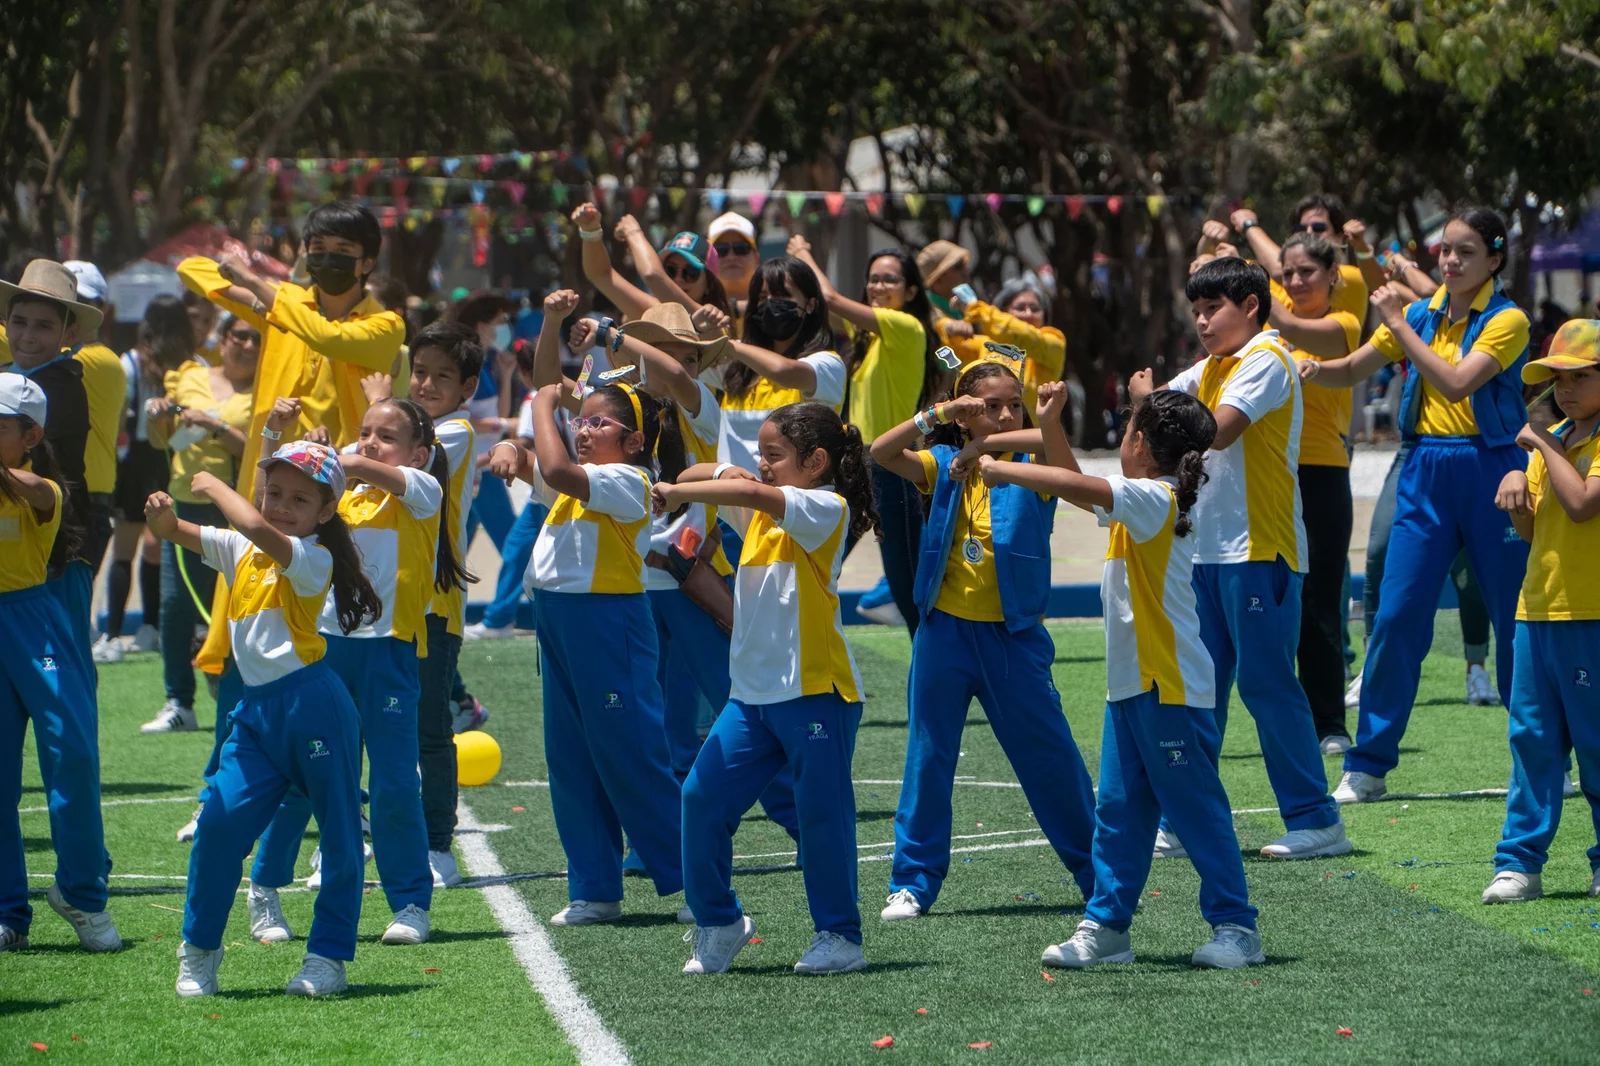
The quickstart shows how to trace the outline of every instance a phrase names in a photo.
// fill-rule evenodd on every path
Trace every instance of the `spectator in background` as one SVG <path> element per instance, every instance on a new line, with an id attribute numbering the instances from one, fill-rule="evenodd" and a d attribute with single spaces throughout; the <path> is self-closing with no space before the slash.
<path id="1" fill-rule="evenodd" d="M 972 326 L 977 335 L 1022 349 L 1028 355 L 1020 376 L 1024 389 L 1025 410 L 1031 411 L 1037 408 L 1037 392 L 1040 384 L 1061 379 L 1065 363 L 1066 341 L 1062 332 L 1048 324 L 1048 301 L 1037 276 L 1030 272 L 1005 283 L 991 305 L 981 300 L 963 301 L 958 293 L 949 300 L 952 309 L 960 311 L 965 322 Z"/>
<path id="2" fill-rule="evenodd" d="M 516 362 L 510 351 L 512 336 L 510 317 L 518 308 L 508 297 L 495 290 L 478 290 L 455 304 L 450 313 L 451 320 L 476 331 L 485 354 L 476 392 L 468 405 L 477 436 L 475 461 L 477 486 L 469 515 L 466 538 L 459 550 L 464 560 L 480 525 L 488 533 L 498 552 L 502 549 L 515 518 L 505 482 L 481 476 L 490 448 L 516 428 L 511 409 L 519 394 L 514 385 Z"/>
<path id="3" fill-rule="evenodd" d="M 750 282 L 760 261 L 758 235 L 755 225 L 748 219 L 734 212 L 727 212 L 712 220 L 707 232 L 708 238 L 719 262 L 718 274 L 728 298 L 728 312 L 732 320 L 734 337 L 741 336 Z"/>
<path id="4" fill-rule="evenodd" d="M 213 366 L 220 365 L 213 334 L 221 310 L 200 294 L 186 289 L 182 295 L 182 302 L 193 331 L 194 349 L 204 361 Z"/>
<path id="5" fill-rule="evenodd" d="M 100 270 L 90 262 L 74 260 L 62 264 L 76 277 L 78 298 L 82 302 L 101 311 L 104 316 L 97 334 L 82 337 L 73 355 L 82 368 L 89 409 L 90 433 L 85 452 L 85 485 L 88 495 L 85 538 L 81 553 L 96 577 L 112 534 L 113 495 L 118 461 L 117 448 L 127 383 L 121 358 L 100 339 L 109 332 L 111 321 L 108 286 Z"/>
<path id="6" fill-rule="evenodd" d="M 917 254 L 916 264 L 927 288 L 928 298 L 933 310 L 933 323 L 938 335 L 938 343 L 950 347 L 963 365 L 982 357 L 985 351 L 983 343 L 986 339 L 953 308 L 951 300 L 957 286 L 969 283 L 972 252 L 960 245 L 943 239 L 930 242 Z"/>

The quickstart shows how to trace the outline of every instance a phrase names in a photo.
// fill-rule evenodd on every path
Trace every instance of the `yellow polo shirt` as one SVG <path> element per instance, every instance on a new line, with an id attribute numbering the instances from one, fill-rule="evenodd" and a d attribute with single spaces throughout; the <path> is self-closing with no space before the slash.
<path id="1" fill-rule="evenodd" d="M 1517 619 L 1527 621 L 1575 621 L 1600 619 L 1600 518 L 1580 523 L 1573 521 L 1554 495 L 1543 453 L 1534 451 L 1526 473 L 1534 509 L 1534 528 L 1527 570 L 1518 603 Z M 1572 427 L 1570 420 L 1551 427 L 1551 432 L 1563 441 L 1567 458 L 1584 479 L 1600 478 L 1600 464 L 1595 463 L 1600 450 L 1600 433 L 1592 432 L 1581 440 L 1566 439 Z"/>
<path id="2" fill-rule="evenodd" d="M 916 411 L 926 372 L 927 337 L 921 321 L 906 312 L 885 308 L 873 308 L 877 323 L 862 361 L 851 375 L 847 419 L 860 430 L 864 444 L 871 444 L 878 436 L 911 417 Z"/>

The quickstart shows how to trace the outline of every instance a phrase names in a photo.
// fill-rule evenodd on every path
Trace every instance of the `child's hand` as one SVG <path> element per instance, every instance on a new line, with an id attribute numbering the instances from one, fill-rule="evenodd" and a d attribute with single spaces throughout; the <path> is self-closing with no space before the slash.
<path id="1" fill-rule="evenodd" d="M 563 321 L 577 307 L 579 300 L 578 293 L 570 289 L 559 289 L 545 296 L 543 306 L 546 315 L 553 318 L 557 321 Z"/>
<path id="2" fill-rule="evenodd" d="M 1230 225 L 1233 230 L 1239 232 L 1244 232 L 1246 223 L 1259 222 L 1256 213 L 1251 209 L 1241 208 L 1232 212 L 1230 216 Z"/>
<path id="3" fill-rule="evenodd" d="M 726 335 L 731 326 L 731 318 L 711 304 L 703 304 L 691 314 L 691 322 L 701 339 L 712 340 L 718 339 Z"/>
<path id="4" fill-rule="evenodd" d="M 798 257 L 812 250 L 808 240 L 801 234 L 792 234 L 787 242 L 786 251 L 789 256 Z"/>
<path id="5" fill-rule="evenodd" d="M 232 283 L 239 284 L 254 277 L 253 273 L 246 258 L 237 252 L 226 252 L 219 261 L 219 272 L 224 279 Z"/>
<path id="6" fill-rule="evenodd" d="M 949 473 L 952 480 L 959 482 L 964 482 L 973 470 L 979 457 L 982 453 L 976 442 L 969 442 L 952 458 L 949 469 Z"/>
<path id="7" fill-rule="evenodd" d="M 199 499 L 206 501 L 214 501 L 214 491 L 225 486 L 222 481 L 209 472 L 202 471 L 195 474 L 192 479 L 190 488 L 193 495 Z M 152 494 L 151 499 L 165 494 Z M 149 505 L 147 500 L 147 511 Z"/>
<path id="8" fill-rule="evenodd" d="M 1153 369 L 1146 368 L 1132 373 L 1127 384 L 1127 390 L 1130 401 L 1135 406 L 1143 401 L 1154 390 L 1153 377 Z"/>
<path id="9" fill-rule="evenodd" d="M 603 228 L 600 213 L 596 205 L 591 202 L 586 202 L 577 206 L 571 214 L 571 219 L 580 231 L 594 232 Z"/>
<path id="10" fill-rule="evenodd" d="M 330 448 L 333 447 L 331 435 L 326 426 L 316 426 L 306 433 L 302 439 L 308 442 L 320 444 Z"/>
<path id="11" fill-rule="evenodd" d="M 970 339 L 976 335 L 976 331 L 973 325 L 961 319 L 947 319 L 942 323 L 941 327 L 947 339 Z"/>
<path id="12" fill-rule="evenodd" d="M 1188 268 L 1188 272 L 1191 276 L 1203 266 L 1218 257 L 1216 253 L 1212 252 L 1205 252 L 1197 255 L 1190 263 Z"/>
<path id="13" fill-rule="evenodd" d="M 1312 381 L 1320 371 L 1320 361 L 1313 359 L 1301 359 L 1297 364 L 1300 380 L 1304 383 Z"/>
<path id="14" fill-rule="evenodd" d="M 1370 303 L 1377 309 L 1382 320 L 1393 329 L 1404 319 L 1407 302 L 1405 295 L 1394 285 L 1383 285 L 1370 296 Z"/>
<path id="15" fill-rule="evenodd" d="M 1038 387 L 1038 400 L 1036 408 L 1037 419 L 1042 425 L 1048 421 L 1058 421 L 1068 399 L 1068 390 L 1065 382 L 1057 380 L 1043 383 Z"/>
<path id="16" fill-rule="evenodd" d="M 390 399 L 393 393 L 391 376 L 381 372 L 376 372 L 361 379 L 361 386 L 369 404 L 375 404 L 383 400 Z"/>
<path id="17" fill-rule="evenodd" d="M 576 354 L 587 353 L 598 342 L 599 324 L 597 320 L 590 318 L 580 318 L 574 324 L 569 333 L 568 343 L 571 351 Z"/>
<path id="18" fill-rule="evenodd" d="M 631 237 L 642 236 L 642 229 L 636 218 L 629 213 L 620 217 L 614 229 L 614 236 L 620 241 L 627 242 Z"/>
<path id="19" fill-rule="evenodd" d="M 1228 225 L 1220 220 L 1208 219 L 1202 224 L 1202 236 L 1214 244 L 1225 240 L 1230 236 L 1231 231 Z"/>
<path id="20" fill-rule="evenodd" d="M 1526 475 L 1524 471 L 1512 470 L 1505 475 L 1498 488 L 1495 499 L 1496 507 L 1511 514 L 1530 516 L 1534 513 Z"/>
<path id="21" fill-rule="evenodd" d="M 1225 241 L 1217 244 L 1214 249 L 1214 252 L 1217 257 L 1239 257 L 1241 254 L 1237 246 L 1231 242 Z"/>
<path id="22" fill-rule="evenodd" d="M 1541 443 L 1556 446 L 1560 451 L 1560 443 L 1547 431 L 1536 427 L 1531 423 L 1526 423 L 1519 432 L 1515 442 L 1519 446 L 1530 452 L 1537 450 Z"/>
<path id="23" fill-rule="evenodd" d="M 274 405 L 268 416 L 265 428 L 281 434 L 287 428 L 297 422 L 301 412 L 301 405 L 298 399 L 287 397 L 280 397 L 275 400 Z"/>
<path id="24" fill-rule="evenodd" d="M 496 444 L 488 454 L 487 469 L 492 476 L 506 481 L 508 485 L 517 478 L 522 466 L 524 457 L 522 447 L 517 441 L 503 441 Z"/>
<path id="25" fill-rule="evenodd" d="M 542 386 L 534 395 L 534 404 L 544 404 L 548 409 L 553 410 L 558 406 L 564 386 L 558 382 Z"/>
<path id="26" fill-rule="evenodd" d="M 679 490 L 677 486 L 663 482 L 657 482 L 652 486 L 651 493 L 652 512 L 658 515 L 667 514 L 675 510 L 682 501 L 678 498 Z"/>
<path id="27" fill-rule="evenodd" d="M 1366 247 L 1366 228 L 1364 222 L 1355 218 L 1348 218 L 1342 227 L 1345 238 L 1352 244 L 1362 248 Z"/>
<path id="28" fill-rule="evenodd" d="M 999 475 L 999 468 L 996 460 L 992 455 L 984 454 L 978 458 L 978 471 L 985 486 L 992 487 L 1003 482 Z"/>
<path id="29" fill-rule="evenodd" d="M 969 420 L 984 413 L 986 409 L 986 401 L 974 395 L 965 395 L 937 405 L 937 414 L 943 422 L 955 422 Z"/>
<path id="30" fill-rule="evenodd" d="M 158 491 L 153 493 L 147 498 L 145 506 L 146 525 L 152 534 L 163 539 L 168 539 L 178 529 L 178 519 L 175 512 L 173 500 L 167 493 Z"/>

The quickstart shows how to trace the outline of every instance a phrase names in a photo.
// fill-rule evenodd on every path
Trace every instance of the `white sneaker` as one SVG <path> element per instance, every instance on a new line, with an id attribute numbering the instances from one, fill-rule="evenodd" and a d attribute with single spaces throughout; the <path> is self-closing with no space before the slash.
<path id="1" fill-rule="evenodd" d="M 207 950 L 199 948 L 185 941 L 177 950 L 179 970 L 175 988 L 178 997 L 191 998 L 216 995 L 218 991 L 217 975 L 225 949 Z"/>
<path id="2" fill-rule="evenodd" d="M 1194 952 L 1191 962 L 1195 967 L 1226 969 L 1233 969 L 1266 962 L 1266 957 L 1261 947 L 1261 940 L 1258 931 L 1234 924 L 1224 923 L 1215 926 L 1213 938 Z"/>
<path id="3" fill-rule="evenodd" d="M 252 939 L 268 943 L 280 943 L 292 940 L 294 935 L 283 912 L 277 889 L 257 885 L 252 882 L 247 893 L 247 905 Z"/>
<path id="4" fill-rule="evenodd" d="M 733 960 L 756 932 L 755 922 L 747 916 L 742 916 L 739 920 L 726 926 L 714 927 L 697 926 L 683 937 L 692 944 L 692 956 L 681 971 L 686 975 L 701 975 L 727 972 Z"/>
<path id="5" fill-rule="evenodd" d="M 1596 897 L 1600 897 L 1600 871 L 1594 871 L 1592 878 L 1592 882 L 1587 894 L 1591 898 Z"/>
<path id="6" fill-rule="evenodd" d="M 692 925 L 696 924 L 691 908 L 686 904 L 677 912 L 676 919 L 676 923 L 682 925 Z"/>
<path id="7" fill-rule="evenodd" d="M 1563 798 L 1570 798 L 1576 796 L 1580 793 L 1581 789 L 1579 784 L 1573 780 L 1570 772 L 1565 772 L 1563 778 Z"/>
<path id="8" fill-rule="evenodd" d="M 598 901 L 572 900 L 568 906 L 551 917 L 548 924 L 559 926 L 580 926 L 596 924 L 615 920 L 621 916 L 621 901 Z"/>
<path id="9" fill-rule="evenodd" d="M 1466 677 L 1466 701 L 1469 706 L 1500 706 L 1501 701 L 1491 677 L 1482 665 L 1474 664 L 1469 667 Z"/>
<path id="10" fill-rule="evenodd" d="M 1368 774 L 1360 771 L 1346 771 L 1332 794 L 1332 798 L 1337 802 L 1343 804 L 1368 802 L 1381 798 L 1387 791 L 1384 776 Z"/>
<path id="11" fill-rule="evenodd" d="M 196 731 L 198 727 L 196 712 L 192 708 L 184 706 L 174 699 L 168 699 L 152 720 L 141 726 L 141 734 L 153 734 Z"/>
<path id="12" fill-rule="evenodd" d="M 1362 683 L 1362 675 L 1358 673 L 1348 686 L 1344 698 L 1344 706 L 1348 709 L 1359 708 Z"/>
<path id="13" fill-rule="evenodd" d="M 91 913 L 80 910 L 68 904 L 61 895 L 57 885 L 52 884 L 47 891 L 47 901 L 54 911 L 73 925 L 82 946 L 89 951 L 95 953 L 117 951 L 123 947 L 122 942 L 111 917 L 107 911 Z"/>
<path id="14" fill-rule="evenodd" d="M 1042 954 L 1042 964 L 1053 967 L 1078 969 L 1104 963 L 1131 963 L 1135 959 L 1130 947 L 1130 938 L 1127 932 L 1118 933 L 1092 920 L 1085 919 L 1079 923 L 1073 935 L 1068 941 L 1048 947 Z"/>
<path id="15" fill-rule="evenodd" d="M 306 882 L 306 887 L 314 892 L 322 887 L 322 856 L 318 845 L 314 850 L 310 859 L 311 872 Z M 370 843 L 363 839 L 363 864 L 372 861 L 374 852 Z M 364 815 L 362 820 L 364 829 L 366 828 L 366 819 Z"/>
<path id="16" fill-rule="evenodd" d="M 874 607 L 863 607 L 858 603 L 856 610 L 857 614 L 867 620 L 877 624 L 900 626 L 905 625 L 905 619 L 895 602 L 891 601 Z"/>
<path id="17" fill-rule="evenodd" d="M 487 627 L 481 622 L 464 626 L 463 635 L 464 640 L 487 640 L 512 638 L 516 636 L 515 625 L 510 625 L 499 627 Z"/>
<path id="18" fill-rule="evenodd" d="M 1354 849 L 1347 837 L 1342 819 L 1331 826 L 1318 829 L 1290 831 L 1276 841 L 1263 847 L 1260 852 L 1263 857 L 1290 860 L 1305 859 L 1346 854 Z M 1234 928 L 1226 925 L 1217 928 Z"/>
<path id="19" fill-rule="evenodd" d="M 120 642 L 106 634 L 102 633 L 91 648 L 91 656 L 94 663 L 99 664 L 109 664 L 122 662 L 123 652 Z"/>
<path id="20" fill-rule="evenodd" d="M 1188 858 L 1187 852 L 1181 841 L 1175 833 L 1165 829 L 1158 829 L 1153 851 L 1153 858 Z"/>
<path id="21" fill-rule="evenodd" d="M 803 975 L 824 975 L 848 973 L 866 969 L 868 965 L 861 946 L 834 932 L 824 931 L 815 935 L 807 951 L 794 967 L 795 973 Z"/>
<path id="22" fill-rule="evenodd" d="M 431 921 L 429 912 L 411 903 L 397 913 L 382 935 L 381 942 L 390 945 L 419 945 L 427 942 L 431 931 Z"/>
<path id="23" fill-rule="evenodd" d="M 143 624 L 128 642 L 128 650 L 136 652 L 151 652 L 160 650 L 160 634 L 157 628 L 149 624 Z"/>
<path id="24" fill-rule="evenodd" d="M 1497 873 L 1481 895 L 1481 903 L 1486 904 L 1525 902 L 1542 898 L 1542 878 L 1540 874 L 1530 874 L 1513 870 L 1502 870 Z"/>
<path id="25" fill-rule="evenodd" d="M 1351 738 L 1342 734 L 1332 734 L 1322 739 L 1320 743 L 1320 750 L 1325 757 L 1338 756 L 1349 750 L 1352 745 Z"/>
<path id="26" fill-rule="evenodd" d="M 4 924 L 0 924 L 0 952 L 11 950 L 21 950 L 29 947 L 29 940 L 27 934 Z"/>
<path id="27" fill-rule="evenodd" d="M 430 867 L 433 875 L 433 887 L 438 888 L 449 888 L 461 884 L 462 878 L 456 861 L 451 850 L 436 851 L 430 850 L 428 854 Z"/>
<path id="28" fill-rule="evenodd" d="M 891 894 L 887 899 L 888 904 L 881 912 L 880 916 L 883 921 L 890 921 L 912 919 L 922 916 L 924 911 L 914 894 L 909 889 L 902 889 Z"/>
<path id="29" fill-rule="evenodd" d="M 285 990 L 288 995 L 321 996 L 345 991 L 348 987 L 344 961 L 331 959 L 309 952 L 305 957 L 301 970 L 288 983 Z"/>
<path id="30" fill-rule="evenodd" d="M 197 807 L 190 820 L 177 831 L 176 838 L 178 842 L 192 842 L 197 830 L 198 820 L 205 804 L 201 803 Z"/>

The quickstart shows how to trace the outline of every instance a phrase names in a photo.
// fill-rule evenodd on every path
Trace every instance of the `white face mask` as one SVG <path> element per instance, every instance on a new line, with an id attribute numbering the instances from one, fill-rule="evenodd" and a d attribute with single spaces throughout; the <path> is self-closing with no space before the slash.
<path id="1" fill-rule="evenodd" d="M 509 349 L 513 341 L 513 334 L 510 325 L 505 322 L 495 327 L 493 346 L 497 349 L 503 351 Z"/>

